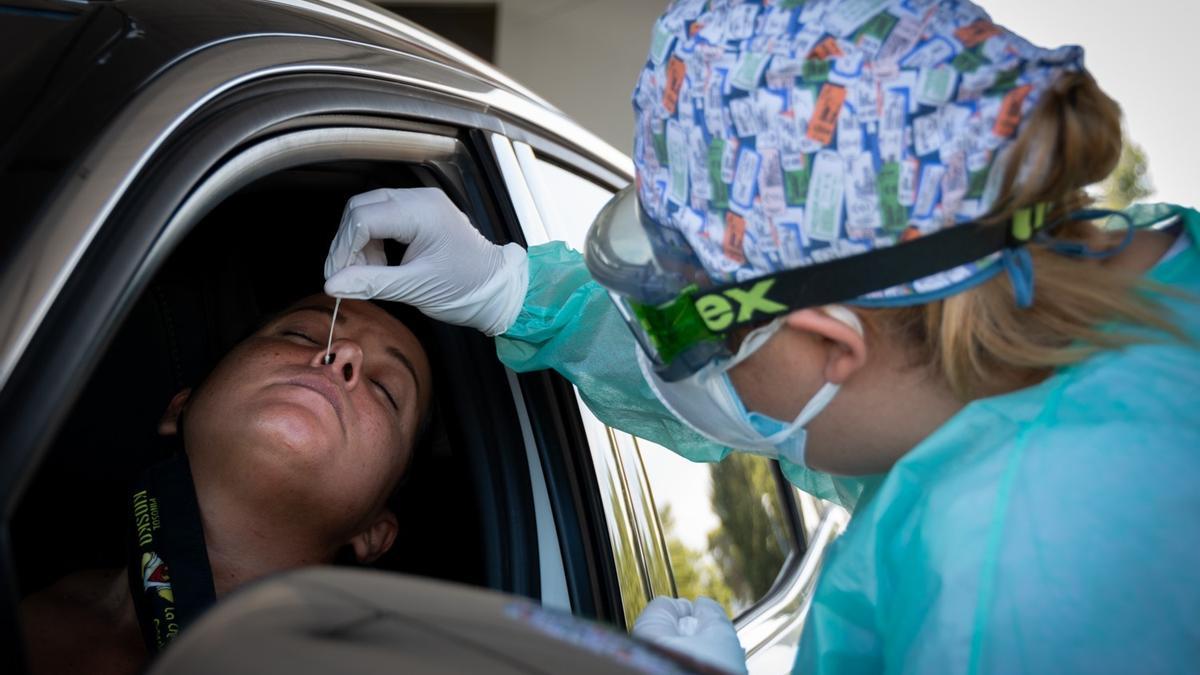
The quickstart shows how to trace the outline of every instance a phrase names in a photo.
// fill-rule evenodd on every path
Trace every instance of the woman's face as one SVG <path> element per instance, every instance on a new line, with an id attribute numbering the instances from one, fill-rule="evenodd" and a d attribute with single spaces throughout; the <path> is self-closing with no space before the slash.
<path id="1" fill-rule="evenodd" d="M 866 340 L 859 330 L 821 310 L 810 309 L 795 312 L 787 318 L 783 326 L 749 357 L 729 371 L 729 377 L 747 410 L 763 414 L 784 422 L 793 422 L 824 385 L 832 381 L 842 386 L 839 393 L 807 426 L 805 461 L 810 468 L 842 475 L 861 475 L 886 471 L 898 456 L 902 434 L 879 429 L 879 415 L 862 415 L 863 408 L 895 407 L 895 400 L 884 395 L 894 389 L 894 378 L 880 378 L 879 373 L 885 371 L 877 359 L 868 369 Z"/>
<path id="2" fill-rule="evenodd" d="M 365 519 L 380 506 L 408 462 L 420 420 L 429 404 L 431 370 L 419 342 L 399 321 L 369 302 L 343 301 L 334 330 L 330 364 L 324 363 L 333 301 L 322 294 L 301 301 L 233 349 L 192 396 L 183 418 L 185 439 L 199 491 L 203 482 L 216 480 L 248 501 L 272 504 L 311 521 L 323 534 L 337 539 Z"/>

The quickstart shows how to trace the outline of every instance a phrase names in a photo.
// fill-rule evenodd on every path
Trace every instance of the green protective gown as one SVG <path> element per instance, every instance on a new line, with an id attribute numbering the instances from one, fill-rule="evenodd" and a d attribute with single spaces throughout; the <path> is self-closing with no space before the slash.
<path id="1" fill-rule="evenodd" d="M 967 673 L 1184 672 L 1200 668 L 1200 413 L 1200 348 L 1164 337 L 1065 367 L 1037 386 L 972 403 L 901 459 L 886 476 L 848 480 L 785 464 L 784 473 L 797 487 L 851 508 L 855 513 L 844 535 L 833 546 L 816 589 L 797 658 L 796 673 Z M 530 249 L 532 284 L 517 324 L 497 342 L 500 358 L 516 370 L 554 368 L 578 386 L 585 401 L 603 422 L 663 445 L 695 461 L 717 461 L 730 451 L 702 439 L 663 408 L 643 380 L 631 352 L 637 347 L 605 292 L 588 277 L 579 255 L 556 243 Z M 1200 213 L 1179 208 L 1192 245 L 1146 275 L 1178 293 L 1158 296 L 1187 335 L 1200 342 Z M 1148 211 L 1138 211 L 1135 222 L 1152 220 Z"/>

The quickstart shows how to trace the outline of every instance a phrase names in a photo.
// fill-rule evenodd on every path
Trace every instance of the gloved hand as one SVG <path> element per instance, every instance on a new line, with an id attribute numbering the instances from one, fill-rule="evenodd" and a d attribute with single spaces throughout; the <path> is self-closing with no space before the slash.
<path id="1" fill-rule="evenodd" d="M 325 292 L 333 296 L 360 299 L 384 299 L 410 304 L 431 318 L 451 324 L 473 327 L 493 337 L 506 331 L 518 316 L 528 285 L 528 258 L 520 244 L 495 245 L 483 237 L 440 189 L 435 188 L 377 189 L 350 198 L 325 262 Z M 383 245 L 385 238 L 409 244 L 399 266 L 388 266 Z"/>
<path id="2" fill-rule="evenodd" d="M 745 653 L 738 639 L 733 625 L 722 607 L 711 598 L 701 597 L 692 602 L 686 599 L 658 596 L 651 601 L 635 622 L 631 635 L 733 673 L 747 673 Z"/>

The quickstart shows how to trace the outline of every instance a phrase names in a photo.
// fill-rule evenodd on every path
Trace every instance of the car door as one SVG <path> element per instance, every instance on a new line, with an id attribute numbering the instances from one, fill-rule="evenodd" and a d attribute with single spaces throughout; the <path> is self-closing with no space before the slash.
<path id="1" fill-rule="evenodd" d="M 138 94 L 80 161 L 93 180 L 71 182 L 56 193 L 28 245 L 0 289 L 10 327 L 0 360 L 0 488 L 5 507 L 0 569 L 3 598 L 5 672 L 19 672 L 22 649 L 17 607 L 22 592 L 17 554 L 27 555 L 32 547 L 13 546 L 13 520 L 20 514 L 26 523 L 52 522 L 55 518 L 27 507 L 68 418 L 144 292 L 219 205 L 276 174 L 312 168 L 305 181 L 348 172 L 383 184 L 399 171 L 416 183 L 444 188 L 491 239 L 502 243 L 512 240 L 516 204 L 497 177 L 501 170 L 488 138 L 527 114 L 555 119 L 555 115 L 479 80 L 418 58 L 366 45 L 293 36 L 268 36 L 216 45 L 176 64 Z M 579 536 L 561 537 L 569 524 L 565 510 L 551 511 L 554 498 L 535 458 L 537 441 L 514 376 L 500 368 L 487 339 L 470 331 L 454 333 L 446 370 L 454 419 L 471 421 L 452 425 L 464 449 L 477 527 L 457 536 L 479 538 L 477 549 L 486 564 L 477 583 L 603 620 L 613 615 L 603 578 Z M 255 243 L 263 260 L 284 255 L 289 223 L 272 223 L 267 204 L 244 227 L 274 227 L 278 248 Z M 226 228 L 220 241 L 231 257 L 256 237 L 241 237 L 248 229 Z M 38 504 L 51 503 L 55 494 L 77 514 L 88 509 L 50 482 Z M 569 553 L 577 574 L 566 574 L 563 561 Z M 320 237 L 330 238 L 337 221 L 330 219 Z M 222 260 L 216 257 L 211 268 L 215 276 Z M 309 263 L 317 273 L 320 257 Z"/>
<path id="2" fill-rule="evenodd" d="M 847 512 L 790 486 L 774 461 L 741 453 L 715 465 L 695 464 L 658 445 L 604 425 L 590 413 L 575 390 L 573 403 L 587 438 L 605 520 L 625 625 L 629 628 L 651 597 L 658 595 L 689 597 L 708 594 L 724 604 L 734 620 L 752 672 L 780 672 L 791 667 L 816 579 L 829 543 L 846 527 Z M 528 193 L 528 204 L 521 217 L 531 244 L 556 238 L 581 251 L 588 228 L 600 209 L 620 186 L 548 147 L 538 150 L 523 142 L 514 142 L 506 180 L 512 193 Z M 506 154 L 509 144 L 493 140 Z"/>

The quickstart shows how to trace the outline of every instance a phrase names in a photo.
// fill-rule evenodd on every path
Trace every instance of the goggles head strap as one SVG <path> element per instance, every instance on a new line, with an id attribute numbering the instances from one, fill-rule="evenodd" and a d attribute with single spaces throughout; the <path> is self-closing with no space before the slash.
<path id="1" fill-rule="evenodd" d="M 741 282 L 700 291 L 695 286 L 687 288 L 678 300 L 656 307 L 635 305 L 635 311 L 666 362 L 689 345 L 701 340 L 717 340 L 723 334 L 740 327 L 765 321 L 793 310 L 842 302 L 974 262 L 999 251 L 1018 248 L 1029 242 L 1045 225 L 1047 203 L 1017 211 L 1010 223 L 966 223 L 890 247 L 814 265 L 795 268 Z"/>

